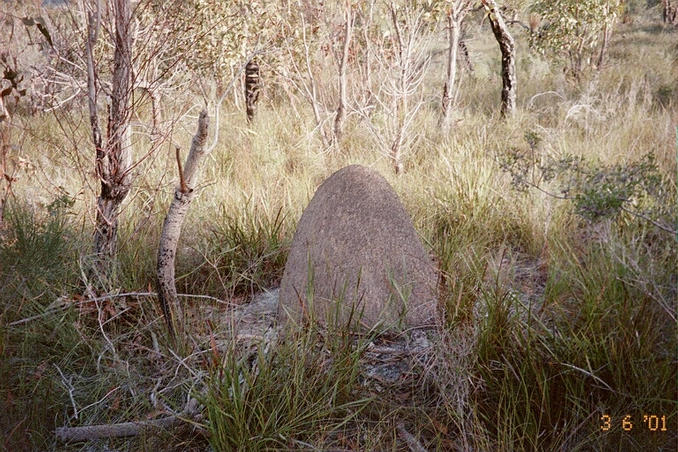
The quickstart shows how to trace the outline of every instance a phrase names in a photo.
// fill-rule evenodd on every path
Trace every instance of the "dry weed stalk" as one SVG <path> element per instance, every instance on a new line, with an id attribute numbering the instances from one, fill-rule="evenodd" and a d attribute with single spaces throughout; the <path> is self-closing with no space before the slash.
<path id="1" fill-rule="evenodd" d="M 287 43 L 286 49 L 295 76 L 294 79 L 289 79 L 302 94 L 311 106 L 317 130 L 322 141 L 324 147 L 329 147 L 332 141 L 330 136 L 326 129 L 326 124 L 329 119 L 328 110 L 322 102 L 318 83 L 313 67 L 313 57 L 311 47 L 311 41 L 307 31 L 308 26 L 306 16 L 306 12 L 302 6 L 300 1 L 298 1 L 299 15 L 301 34 L 301 46 L 303 49 L 302 59 L 303 69 L 297 61 L 295 55 L 296 50 L 292 43 Z M 292 30 L 296 25 L 291 23 L 286 23 L 287 29 Z"/>

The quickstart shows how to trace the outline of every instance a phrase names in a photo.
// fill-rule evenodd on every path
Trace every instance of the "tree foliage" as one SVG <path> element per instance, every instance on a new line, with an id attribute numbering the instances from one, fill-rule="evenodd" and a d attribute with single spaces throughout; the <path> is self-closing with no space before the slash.
<path id="1" fill-rule="evenodd" d="M 675 192 L 660 173 L 654 153 L 649 152 L 632 162 L 607 165 L 578 155 L 566 154 L 557 157 L 539 152 L 541 136 L 533 131 L 527 131 L 524 136 L 529 149 L 521 148 L 513 148 L 499 156 L 499 163 L 503 170 L 511 176 L 513 188 L 523 191 L 534 188 L 553 197 L 572 202 L 575 214 L 589 221 L 595 222 L 607 219 L 616 219 L 624 212 L 648 222 L 664 231 L 675 235 L 676 231 L 671 219 L 676 216 L 676 206 L 664 201 L 675 197 Z"/>
<path id="2" fill-rule="evenodd" d="M 590 64 L 594 50 L 604 36 L 605 31 L 614 24 L 621 14 L 624 4 L 624 0 L 537 0 L 533 6 L 533 11 L 541 16 L 543 25 L 537 33 L 533 34 L 533 45 L 543 53 L 552 53 L 559 57 L 564 58 L 573 74 L 577 77 L 586 64 Z"/>
<path id="3" fill-rule="evenodd" d="M 185 59 L 187 68 L 201 76 L 223 81 L 231 76 L 235 66 L 240 65 L 246 57 L 257 45 L 270 41 L 277 32 L 279 16 L 277 12 L 280 2 L 232 0 L 228 1 L 208 0 L 191 0 L 167 2 L 160 0 L 153 0 L 145 15 L 145 22 L 156 23 L 160 33 L 169 34 L 173 42 L 173 52 L 191 57 Z M 166 23 L 157 20 L 157 16 L 172 17 L 172 27 L 168 27 Z"/>

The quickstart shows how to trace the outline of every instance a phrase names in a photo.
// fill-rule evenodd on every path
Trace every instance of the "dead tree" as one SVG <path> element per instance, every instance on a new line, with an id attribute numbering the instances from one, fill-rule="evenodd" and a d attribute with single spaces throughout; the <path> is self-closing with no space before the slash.
<path id="1" fill-rule="evenodd" d="M 516 84 L 515 59 L 515 43 L 501 14 L 495 0 L 481 0 L 484 7 L 487 12 L 491 27 L 494 35 L 499 45 L 502 57 L 502 79 L 501 112 L 502 116 L 512 115 L 515 111 L 516 107 Z"/>
<path id="2" fill-rule="evenodd" d="M 200 413 L 200 406 L 198 401 L 192 398 L 181 413 L 156 419 L 120 423 L 114 424 L 92 425 L 73 427 L 59 427 L 55 429 L 55 435 L 57 440 L 64 442 L 69 442 L 92 441 L 104 439 L 128 437 L 137 436 L 158 429 L 168 430 L 185 425 L 195 418 Z"/>
<path id="3" fill-rule="evenodd" d="M 305 14 L 302 10 L 300 13 L 303 50 L 303 60 L 304 69 L 300 69 L 294 58 L 292 49 L 288 49 L 292 64 L 301 81 L 302 92 L 311 104 L 316 126 L 324 147 L 329 147 L 331 143 L 331 135 L 325 131 L 325 124 L 327 119 L 327 109 L 321 99 L 319 84 L 313 69 L 311 50 L 311 37 L 307 33 L 307 26 Z"/>
<path id="4" fill-rule="evenodd" d="M 430 56 L 426 55 L 425 48 L 428 35 L 425 35 L 421 12 L 407 6 L 399 8 L 393 3 L 389 3 L 389 9 L 393 30 L 393 44 L 394 56 L 391 70 L 394 75 L 392 88 L 390 94 L 393 106 L 389 114 L 394 116 L 390 152 L 396 174 L 401 174 L 403 170 L 403 155 L 413 140 L 409 131 L 416 116 L 423 103 L 420 92 L 419 99 L 411 99 L 418 90 L 423 81 L 426 70 L 430 61 Z"/>
<path id="5" fill-rule="evenodd" d="M 200 114 L 198 121 L 198 129 L 192 140 L 191 147 L 185 164 L 182 168 L 178 147 L 176 151 L 176 156 L 179 172 L 179 183 L 175 190 L 174 196 L 164 221 L 157 256 L 157 289 L 160 303 L 166 322 L 169 334 L 172 340 L 183 337 L 183 312 L 177 298 L 177 292 L 175 282 L 175 261 L 176 251 L 184 219 L 191 203 L 196 195 L 195 186 L 198 182 L 200 165 L 212 149 L 205 149 L 208 130 L 208 115 L 204 109 Z"/>
<path id="6" fill-rule="evenodd" d="M 254 58 L 245 65 L 245 94 L 247 118 L 248 122 L 251 122 L 254 118 L 256 110 L 256 104 L 257 104 L 260 92 L 260 69 L 258 64 Z"/>
<path id="7" fill-rule="evenodd" d="M 131 113 L 130 102 L 132 87 L 132 44 L 130 0 L 112 0 L 115 29 L 115 39 L 111 93 L 111 102 L 108 114 L 107 136 L 104 141 L 99 124 L 98 99 L 98 79 L 94 63 L 93 49 L 97 40 L 100 26 L 100 14 L 98 2 L 96 2 L 95 11 L 89 13 L 86 49 L 90 125 L 96 153 L 96 173 L 101 185 L 97 206 L 94 240 L 94 251 L 97 257 L 96 262 L 97 270 L 102 273 L 108 273 L 117 251 L 117 238 L 119 207 L 131 189 L 131 145 L 129 121 Z"/>
<path id="8" fill-rule="evenodd" d="M 21 44 L 15 33 L 14 26 L 14 19 L 8 14 L 7 19 L 0 29 L 0 34 L 4 35 L 0 39 L 0 90 L 0 238 L 3 231 L 4 212 L 7 200 L 12 193 L 12 185 L 16 180 L 17 173 L 21 165 L 10 154 L 12 147 L 12 131 L 17 127 L 13 122 L 13 116 L 22 100 L 30 99 L 31 93 L 29 89 L 32 84 L 31 76 L 22 71 L 19 57 Z"/>
<path id="9" fill-rule="evenodd" d="M 372 90 L 372 55 L 370 45 L 370 27 L 373 22 L 375 4 L 375 0 L 371 0 L 364 4 L 361 16 L 362 30 L 363 61 L 360 67 L 363 72 L 363 99 L 362 104 L 364 107 L 369 109 L 373 104 L 374 98 Z"/>
<path id="10" fill-rule="evenodd" d="M 472 0 L 455 0 L 451 4 L 447 14 L 448 47 L 447 58 L 447 70 L 446 81 L 443 88 L 441 125 L 446 129 L 449 125 L 449 121 L 451 113 L 454 96 L 457 71 L 457 60 L 461 42 L 461 29 L 462 23 L 467 13 L 472 5 Z"/>
<path id="11" fill-rule="evenodd" d="M 347 92 L 346 70 L 348 63 L 349 52 L 352 32 L 352 23 L 351 6 L 348 2 L 345 7 L 345 17 L 344 36 L 342 52 L 339 62 L 339 101 L 334 123 L 334 136 L 335 144 L 338 145 L 341 139 L 343 123 L 347 101 Z"/>
<path id="12" fill-rule="evenodd" d="M 376 33 L 374 38 L 365 42 L 367 48 L 365 52 L 373 56 L 373 77 L 380 82 L 375 84 L 371 92 L 372 106 L 355 109 L 355 113 L 363 119 L 362 123 L 374 136 L 377 146 L 376 150 L 391 161 L 396 174 L 401 174 L 404 170 L 404 156 L 413 149 L 414 145 L 420 138 L 420 134 L 410 132 L 419 111 L 425 103 L 424 92 L 421 87 L 431 60 L 431 54 L 426 50 L 430 47 L 432 35 L 423 19 L 423 10 L 406 5 L 398 6 L 393 3 L 386 3 L 383 11 L 390 16 L 391 33 L 380 38 Z"/>

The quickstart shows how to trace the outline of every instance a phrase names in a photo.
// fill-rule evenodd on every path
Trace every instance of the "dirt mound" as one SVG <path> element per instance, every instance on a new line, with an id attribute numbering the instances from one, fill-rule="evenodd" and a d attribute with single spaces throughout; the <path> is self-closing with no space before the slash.
<path id="1" fill-rule="evenodd" d="M 296 321 L 312 313 L 320 322 L 335 321 L 347 322 L 353 309 L 352 322 L 359 320 L 362 325 L 369 328 L 381 320 L 389 327 L 400 325 L 405 327 L 434 325 L 437 314 L 437 272 L 398 197 L 386 180 L 374 170 L 353 164 L 336 172 L 319 187 L 299 221 L 283 276 L 280 292 L 280 309 Z"/>

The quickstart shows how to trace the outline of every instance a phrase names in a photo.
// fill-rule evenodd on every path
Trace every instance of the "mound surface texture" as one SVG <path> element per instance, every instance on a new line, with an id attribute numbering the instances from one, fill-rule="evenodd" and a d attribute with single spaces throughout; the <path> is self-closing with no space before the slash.
<path id="1" fill-rule="evenodd" d="M 437 299 L 437 272 L 398 197 L 386 180 L 374 170 L 358 165 L 351 165 L 336 172 L 322 183 L 302 215 L 295 233 L 280 288 L 280 302 L 281 318 L 288 322 L 290 317 L 298 322 L 306 315 L 313 314 L 318 321 L 360 322 L 360 326 L 369 328 L 381 320 L 387 327 L 400 326 L 431 326 L 435 324 Z"/>

